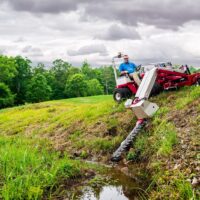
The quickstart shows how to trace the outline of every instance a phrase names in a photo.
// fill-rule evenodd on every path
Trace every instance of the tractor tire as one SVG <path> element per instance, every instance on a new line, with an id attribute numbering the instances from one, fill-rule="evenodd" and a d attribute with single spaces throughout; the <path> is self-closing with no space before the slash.
<path id="1" fill-rule="evenodd" d="M 163 89 L 161 85 L 155 82 L 155 83 L 152 89 L 150 96 L 154 96 L 158 95 L 162 90 L 163 92 Z"/>
<path id="2" fill-rule="evenodd" d="M 198 78 L 196 82 L 196 85 L 199 86 L 200 86 L 200 78 Z"/>
<path id="3" fill-rule="evenodd" d="M 127 88 L 118 88 L 114 90 L 113 95 L 114 100 L 119 103 L 123 101 L 123 100 L 131 97 L 132 95 L 131 91 Z"/>

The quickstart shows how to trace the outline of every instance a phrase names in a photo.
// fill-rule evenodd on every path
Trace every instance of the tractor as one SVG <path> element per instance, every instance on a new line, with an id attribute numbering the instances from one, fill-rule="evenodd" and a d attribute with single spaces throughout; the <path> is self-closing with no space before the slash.
<path id="1" fill-rule="evenodd" d="M 154 85 L 151 91 L 151 92 L 150 96 L 159 94 L 160 92 L 164 90 L 175 89 L 185 86 L 198 85 L 200 85 L 200 73 L 197 73 L 191 74 L 188 66 L 187 65 L 183 65 L 179 68 L 174 68 L 171 63 L 172 62 L 162 62 L 158 63 L 154 63 L 145 65 L 139 65 L 137 68 L 138 75 L 141 80 L 142 80 L 146 72 L 150 71 L 151 69 L 156 68 L 156 77 Z M 118 77 L 117 68 L 115 63 L 115 59 L 118 58 L 118 59 L 122 57 L 122 53 L 119 53 L 118 56 L 113 57 L 112 61 L 116 84 L 116 87 L 113 93 L 113 97 L 116 102 L 120 102 L 125 99 L 127 99 L 133 96 L 137 93 L 138 87 L 138 86 L 134 81 L 134 80 L 130 78 L 128 74 L 124 74 Z"/>

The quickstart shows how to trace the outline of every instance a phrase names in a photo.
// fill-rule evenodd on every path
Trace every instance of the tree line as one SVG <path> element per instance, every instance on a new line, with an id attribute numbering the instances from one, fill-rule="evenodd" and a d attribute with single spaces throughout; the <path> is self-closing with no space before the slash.
<path id="1" fill-rule="evenodd" d="M 112 94 L 115 84 L 114 76 L 113 71 L 111 66 L 103 66 L 99 68 L 92 68 L 85 60 L 81 67 L 74 67 L 69 63 L 61 59 L 58 59 L 53 62 L 50 67 L 46 67 L 42 62 L 34 66 L 30 59 L 19 56 L 13 57 L 9 57 L 4 55 L 0 55 L 0 108 L 2 108 L 17 105 L 21 105 L 27 102 L 33 103 L 38 102 L 50 100 L 54 100 L 66 98 L 79 97 L 98 95 L 105 94 Z"/>

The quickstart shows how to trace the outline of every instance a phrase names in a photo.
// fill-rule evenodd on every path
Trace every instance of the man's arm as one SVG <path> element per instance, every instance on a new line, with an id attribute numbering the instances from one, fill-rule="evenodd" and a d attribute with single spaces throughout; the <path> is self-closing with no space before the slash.
<path id="1" fill-rule="evenodd" d="M 137 70 L 137 65 L 135 63 L 131 63 L 134 70 L 135 73 Z"/>

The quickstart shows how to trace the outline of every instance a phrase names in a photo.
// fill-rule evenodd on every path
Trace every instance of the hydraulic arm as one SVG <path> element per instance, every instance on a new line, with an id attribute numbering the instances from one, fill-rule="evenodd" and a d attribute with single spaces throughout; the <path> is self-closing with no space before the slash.
<path id="1" fill-rule="evenodd" d="M 157 74 L 157 69 L 155 68 L 146 73 L 139 87 L 134 100 L 130 99 L 126 100 L 125 107 L 128 108 L 132 109 L 132 110 L 138 119 L 136 124 L 134 128 L 129 134 L 126 139 L 122 142 L 120 146 L 113 154 L 111 160 L 116 162 L 121 160 L 121 156 L 123 152 L 129 149 L 131 145 L 133 140 L 144 126 L 146 123 L 146 119 L 152 116 L 159 108 L 156 103 L 152 103 L 147 100 L 149 97 L 151 93 L 153 87 L 156 80 Z"/>

